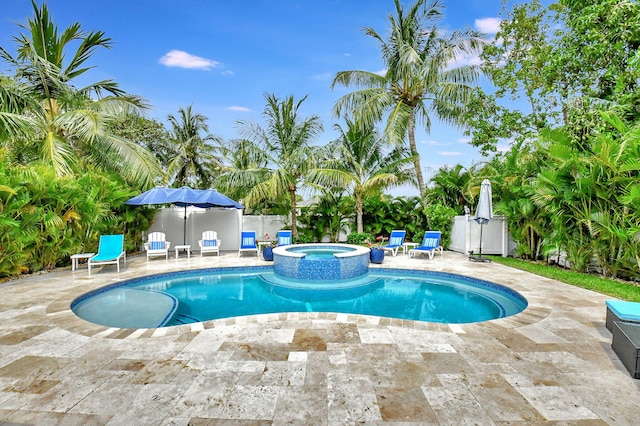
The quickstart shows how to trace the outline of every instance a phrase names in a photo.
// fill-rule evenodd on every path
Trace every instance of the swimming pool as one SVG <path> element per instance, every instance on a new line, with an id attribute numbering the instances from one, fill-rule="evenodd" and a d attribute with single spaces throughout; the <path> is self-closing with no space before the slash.
<path id="1" fill-rule="evenodd" d="M 269 313 L 290 312 L 329 312 L 371 315 L 421 321 L 448 323 L 470 323 L 506 317 L 520 312 L 528 306 L 526 299 L 512 289 L 490 282 L 448 273 L 394 269 L 377 269 L 358 279 L 342 281 L 330 286 L 313 282 L 290 282 L 279 280 L 271 267 L 250 267 L 246 268 L 218 268 L 177 272 L 139 278 L 111 285 L 85 294 L 72 301 L 71 308 L 78 317 L 100 325 L 123 328 L 153 328 L 193 323 L 222 318 Z"/>

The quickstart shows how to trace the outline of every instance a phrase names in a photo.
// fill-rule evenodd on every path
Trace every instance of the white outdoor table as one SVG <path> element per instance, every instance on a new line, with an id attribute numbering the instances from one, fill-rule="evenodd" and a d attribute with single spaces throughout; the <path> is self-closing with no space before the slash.
<path id="1" fill-rule="evenodd" d="M 191 247 L 191 245 L 176 245 L 175 248 L 175 255 L 176 259 L 178 259 L 180 250 L 185 250 L 189 259 L 190 259 Z"/>
<path id="2" fill-rule="evenodd" d="M 402 244 L 403 254 L 404 255 L 406 255 L 411 248 L 419 247 L 420 243 L 410 242 L 405 242 Z"/>
<path id="3" fill-rule="evenodd" d="M 96 254 L 94 253 L 78 253 L 80 254 L 75 254 L 70 256 L 72 263 L 72 271 L 75 271 L 78 267 L 78 263 L 80 259 L 88 259 L 94 256 Z"/>

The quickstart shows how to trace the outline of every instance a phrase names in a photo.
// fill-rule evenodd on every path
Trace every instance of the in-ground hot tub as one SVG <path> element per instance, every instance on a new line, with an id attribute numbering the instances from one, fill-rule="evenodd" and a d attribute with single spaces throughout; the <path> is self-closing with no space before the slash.
<path id="1" fill-rule="evenodd" d="M 312 244 L 298 244 L 273 248 L 274 266 L 274 275 L 296 280 L 313 281 L 346 280 L 366 275 L 368 271 L 370 249 L 356 245 L 332 243 L 316 243 Z"/>

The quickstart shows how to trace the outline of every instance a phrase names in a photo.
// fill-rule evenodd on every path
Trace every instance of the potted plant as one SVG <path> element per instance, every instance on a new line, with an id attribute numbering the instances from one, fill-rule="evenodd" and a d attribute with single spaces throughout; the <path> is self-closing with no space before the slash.
<path id="1" fill-rule="evenodd" d="M 263 257 L 265 261 L 273 261 L 273 248 L 275 244 L 275 242 L 270 240 L 268 232 L 266 235 L 265 233 L 265 239 L 266 241 L 270 241 L 270 244 L 263 247 L 262 252 Z"/>
<path id="2" fill-rule="evenodd" d="M 384 259 L 384 254 L 385 256 L 384 250 L 381 246 L 386 239 L 383 237 L 378 237 L 375 239 L 379 242 L 375 245 L 369 244 L 370 252 L 370 262 L 374 263 L 379 264 L 383 263 Z"/>

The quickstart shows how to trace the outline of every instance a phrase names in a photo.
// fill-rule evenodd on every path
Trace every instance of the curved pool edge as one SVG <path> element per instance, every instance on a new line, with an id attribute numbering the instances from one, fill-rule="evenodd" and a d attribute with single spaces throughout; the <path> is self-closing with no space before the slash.
<path id="1" fill-rule="evenodd" d="M 128 335 L 133 331 L 137 334 L 143 336 L 170 334 L 179 330 L 200 331 L 208 328 L 238 324 L 278 321 L 283 321 L 298 318 L 302 315 L 306 315 L 303 319 L 312 319 L 325 318 L 331 320 L 337 318 L 344 322 L 347 317 L 349 322 L 361 323 L 358 318 L 369 318 L 366 323 L 383 323 L 387 325 L 398 325 L 409 326 L 414 323 L 413 328 L 424 328 L 420 324 L 435 324 L 439 326 L 468 326 L 490 322 L 494 323 L 515 320 L 508 328 L 521 326 L 529 321 L 514 318 L 525 312 L 531 312 L 531 307 L 528 301 L 521 293 L 505 284 L 501 284 L 467 275 L 451 272 L 401 268 L 383 268 L 377 267 L 370 271 L 375 275 L 377 271 L 410 276 L 426 276 L 448 278 L 461 278 L 483 286 L 487 286 L 509 292 L 515 297 L 522 301 L 524 305 L 520 311 L 506 316 L 476 322 L 462 323 L 448 323 L 396 318 L 364 314 L 332 312 L 288 312 L 257 314 L 206 320 L 195 323 L 152 328 L 121 328 L 105 326 L 93 323 L 77 316 L 69 309 L 73 317 L 84 324 L 89 324 L 105 333 L 111 330 L 121 330 Z M 130 285 L 156 278 L 200 275 L 204 273 L 225 273 L 234 274 L 243 273 L 258 274 L 262 272 L 274 270 L 272 266 L 242 266 L 212 267 L 165 272 L 157 274 L 144 275 L 99 287 L 74 298 L 72 302 L 80 298 L 109 289 Z M 548 310 L 544 309 L 542 313 L 535 312 L 533 318 L 534 322 L 548 314 Z M 370 318 L 377 318 L 374 322 Z"/>

